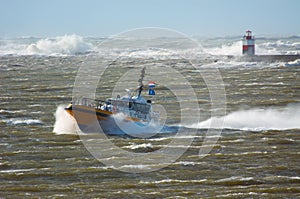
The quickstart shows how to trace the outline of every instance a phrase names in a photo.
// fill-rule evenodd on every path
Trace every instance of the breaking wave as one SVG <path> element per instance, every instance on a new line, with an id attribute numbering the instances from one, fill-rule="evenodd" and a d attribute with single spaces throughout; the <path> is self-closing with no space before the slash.
<path id="1" fill-rule="evenodd" d="M 31 38 L 22 39 L 6 40 L 1 41 L 0 51 L 0 55 L 6 55 L 10 54 L 17 55 L 39 55 L 58 56 L 73 55 L 80 54 L 84 54 L 92 51 L 94 46 L 89 42 L 85 41 L 87 40 L 82 37 L 77 35 L 63 35 L 65 36 L 60 36 L 52 38 L 45 38 L 41 39 Z"/>
<path id="2" fill-rule="evenodd" d="M 262 49 L 266 49 L 267 50 L 271 53 L 276 54 L 298 54 L 300 53 L 299 48 L 300 50 L 300 42 L 297 41 L 293 42 L 289 40 L 278 40 L 276 41 L 270 42 L 266 42 L 259 45 Z M 282 50 L 279 50 L 280 49 Z"/>
<path id="3" fill-rule="evenodd" d="M 50 38 L 37 38 L 31 37 L 8 39 L 0 39 L 0 55 L 32 55 L 55 56 L 65 56 L 92 53 L 91 52 L 99 53 L 104 56 L 114 55 L 124 55 L 136 58 L 153 57 L 176 57 L 181 56 L 195 58 L 202 58 L 206 55 L 218 56 L 227 55 L 239 56 L 242 55 L 241 41 L 240 38 L 235 37 L 235 38 L 230 37 L 221 39 L 213 38 L 206 40 L 197 40 L 200 46 L 197 48 L 193 47 L 177 48 L 182 44 L 180 40 L 168 41 L 155 40 L 145 48 L 133 49 L 127 49 L 123 47 L 128 41 L 118 40 L 114 46 L 105 46 L 104 48 L 97 46 L 107 38 L 100 37 L 98 38 L 89 38 L 73 34 L 74 35 L 67 35 Z M 257 40 L 256 45 L 256 54 L 262 54 L 266 55 L 277 54 L 300 54 L 300 43 L 297 38 L 283 38 L 273 39 L 262 38 Z M 172 45 L 177 46 L 176 51 L 172 52 L 164 50 L 164 44 L 167 50 Z M 130 46 L 135 46 L 134 42 L 141 42 L 138 40 L 130 40 Z M 155 48 L 155 46 L 161 46 L 161 48 Z M 117 48 L 119 44 L 120 49 Z M 153 42 L 153 48 L 151 48 Z"/>
<path id="4" fill-rule="evenodd" d="M 298 60 L 291 61 L 284 64 L 284 66 L 290 67 L 295 66 L 300 66 L 300 59 L 296 59 Z"/>
<path id="5" fill-rule="evenodd" d="M 241 110 L 233 112 L 221 118 L 211 118 L 205 121 L 195 124 L 187 126 L 189 128 L 201 128 L 199 129 L 215 128 L 211 124 L 212 119 L 221 121 L 224 120 L 223 128 L 227 129 L 244 130 L 254 131 L 275 130 L 283 130 L 296 129 L 300 129 L 300 105 L 299 104 L 295 105 L 288 105 L 287 107 L 281 108 L 254 109 L 246 110 Z"/>
<path id="6" fill-rule="evenodd" d="M 82 37 L 75 35 L 66 35 L 61 37 L 57 37 L 53 39 L 42 39 L 33 44 L 31 44 L 26 48 L 26 52 L 29 54 L 53 55 L 73 55 L 85 53 L 91 51 L 92 47 L 91 43 L 86 43 Z"/>
<path id="7" fill-rule="evenodd" d="M 242 55 L 241 46 L 242 45 L 241 41 L 240 41 L 233 43 L 225 44 L 220 47 L 214 47 L 206 48 L 204 51 L 209 54 L 214 55 Z"/>
<path id="8" fill-rule="evenodd" d="M 282 55 L 293 54 L 300 54 L 300 42 L 294 41 L 296 42 L 290 41 L 288 41 L 278 40 L 273 42 L 265 41 L 257 41 L 255 46 L 255 50 L 256 54 L 261 55 L 277 55 L 284 54 Z M 208 47 L 204 49 L 205 52 L 212 55 L 224 55 L 241 56 L 242 54 L 242 41 L 237 41 L 224 44 L 220 46 L 212 47 Z"/>

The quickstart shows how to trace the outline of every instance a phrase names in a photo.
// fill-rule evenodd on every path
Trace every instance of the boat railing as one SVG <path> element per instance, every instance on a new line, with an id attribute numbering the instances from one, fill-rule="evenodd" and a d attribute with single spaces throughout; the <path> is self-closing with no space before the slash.
<path id="1" fill-rule="evenodd" d="M 150 112 L 151 106 L 150 104 L 147 104 L 131 101 L 119 99 L 115 99 L 111 101 L 112 105 L 112 106 L 124 111 L 128 111 L 132 110 L 138 112 L 140 112 L 144 114 L 148 114 Z"/>
<path id="2" fill-rule="evenodd" d="M 100 100 L 96 100 L 91 98 L 81 97 L 83 98 L 75 98 L 72 100 L 72 104 L 75 105 L 79 105 L 88 106 L 88 107 L 100 109 L 104 104 L 107 104 L 107 101 Z"/>
<path id="3" fill-rule="evenodd" d="M 126 100 L 120 99 L 111 99 L 111 98 L 105 101 L 103 100 L 97 100 L 85 97 L 80 97 L 82 98 L 75 98 L 72 100 L 72 104 L 76 106 L 77 105 L 87 106 L 88 107 L 98 109 L 115 112 L 116 113 L 121 112 L 131 116 L 131 117 L 135 117 L 139 118 L 146 119 L 151 111 L 151 104 L 147 103 L 141 103 L 133 101 Z"/>

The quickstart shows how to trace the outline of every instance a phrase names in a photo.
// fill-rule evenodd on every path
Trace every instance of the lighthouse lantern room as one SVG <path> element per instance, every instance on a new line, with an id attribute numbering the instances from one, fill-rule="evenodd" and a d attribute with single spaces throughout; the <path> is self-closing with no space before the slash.
<path id="1" fill-rule="evenodd" d="M 246 55 L 254 55 L 255 53 L 255 40 L 253 35 L 252 37 L 252 31 L 248 30 L 247 30 L 245 35 L 244 35 L 242 40 L 243 44 L 243 54 Z"/>

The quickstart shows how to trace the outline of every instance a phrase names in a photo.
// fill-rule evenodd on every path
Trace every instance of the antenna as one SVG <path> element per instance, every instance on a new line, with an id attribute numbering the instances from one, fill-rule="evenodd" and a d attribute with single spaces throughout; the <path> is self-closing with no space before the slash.
<path id="1" fill-rule="evenodd" d="M 143 89 L 143 85 L 144 87 L 143 83 L 144 75 L 145 75 L 145 71 L 146 67 L 143 67 L 141 71 L 140 79 L 138 80 L 139 84 L 138 91 L 138 96 L 139 98 Z"/>

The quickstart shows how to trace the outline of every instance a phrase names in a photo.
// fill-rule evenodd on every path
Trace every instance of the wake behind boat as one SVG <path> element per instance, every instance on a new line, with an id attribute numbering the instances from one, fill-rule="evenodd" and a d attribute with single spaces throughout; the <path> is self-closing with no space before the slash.
<path id="1" fill-rule="evenodd" d="M 95 117 L 104 133 L 109 134 L 134 134 L 137 129 L 139 134 L 146 133 L 145 131 L 149 125 L 153 127 L 158 125 L 159 119 L 159 113 L 152 110 L 152 101 L 146 99 L 142 96 L 142 92 L 144 88 L 143 82 L 145 74 L 145 66 L 141 71 L 141 75 L 139 81 L 138 79 L 139 85 L 135 96 L 127 88 L 126 90 L 128 94 L 122 97 L 121 98 L 119 94 L 117 97 L 104 100 L 97 100 L 86 98 L 76 99 L 65 108 L 65 109 L 76 121 L 81 131 L 85 132 L 94 123 Z M 149 82 L 149 95 L 155 95 L 154 86 L 155 88 L 155 82 Z M 152 131 L 158 130 L 153 128 Z"/>

